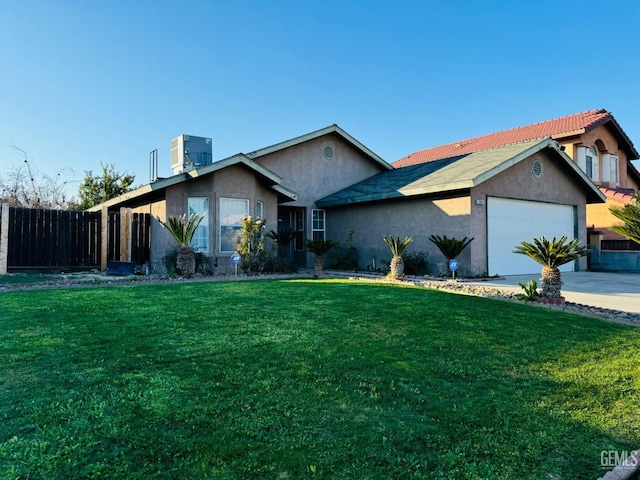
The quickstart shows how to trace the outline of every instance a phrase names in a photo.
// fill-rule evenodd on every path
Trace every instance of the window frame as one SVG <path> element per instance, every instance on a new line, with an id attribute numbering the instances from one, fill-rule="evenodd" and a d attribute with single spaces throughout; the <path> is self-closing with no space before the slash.
<path id="1" fill-rule="evenodd" d="M 242 221 L 249 216 L 250 199 L 227 197 L 221 197 L 219 200 L 219 233 L 218 248 L 220 253 L 232 253 L 236 251 L 238 243 L 238 239 L 231 241 L 230 245 L 226 243 L 228 238 L 232 238 L 234 230 L 240 237 L 242 229 Z M 237 211 L 235 212 L 231 211 L 229 212 L 222 210 L 232 202 L 239 204 L 243 203 L 245 206 L 244 212 Z M 231 250 L 222 248 L 232 246 Z M 232 217 L 233 221 L 228 220 Z"/>
<path id="2" fill-rule="evenodd" d="M 258 219 L 264 220 L 264 202 L 259 200 L 257 201 L 256 202 L 256 206 L 255 217 Z"/>
<path id="3" fill-rule="evenodd" d="M 619 185 L 620 177 L 619 173 L 620 169 L 619 160 L 617 155 L 609 155 L 609 161 L 610 175 L 609 177 L 611 182 L 615 183 L 615 185 Z"/>
<path id="4" fill-rule="evenodd" d="M 312 209 L 312 219 L 311 238 L 314 240 L 326 240 L 326 210 L 322 209 Z"/>
<path id="5" fill-rule="evenodd" d="M 201 253 L 209 253 L 210 251 L 210 211 L 210 206 L 211 202 L 209 196 L 189 196 L 187 199 L 187 211 L 189 216 L 193 213 L 199 216 L 205 214 L 202 220 L 196 230 L 189 246 L 195 251 Z M 203 201 L 203 207 L 205 208 L 200 209 L 192 205 L 196 200 Z M 201 240 L 204 242 L 204 247 L 195 244 Z"/>

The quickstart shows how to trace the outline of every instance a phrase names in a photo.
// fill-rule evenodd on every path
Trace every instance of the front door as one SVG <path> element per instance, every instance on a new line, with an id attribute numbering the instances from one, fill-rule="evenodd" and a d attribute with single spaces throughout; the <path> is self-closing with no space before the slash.
<path id="1" fill-rule="evenodd" d="M 295 234 L 294 238 L 286 248 L 288 257 L 293 263 L 299 267 L 306 267 L 307 255 L 304 247 L 305 233 L 305 227 L 306 209 L 302 207 L 284 207 L 280 206 L 278 210 L 278 233 L 281 233 L 289 229 L 293 230 Z"/>

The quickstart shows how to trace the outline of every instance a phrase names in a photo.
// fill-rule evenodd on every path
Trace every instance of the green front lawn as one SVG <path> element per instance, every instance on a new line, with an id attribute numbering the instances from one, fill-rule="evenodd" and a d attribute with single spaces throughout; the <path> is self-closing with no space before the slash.
<path id="1" fill-rule="evenodd" d="M 640 371 L 638 330 L 547 309 L 392 284 L 325 280 L 271 280 L 263 281 L 194 283 L 1 293 L 0 298 L 0 479 L 151 478 L 199 479 L 306 478 L 365 479 L 594 479 L 602 475 L 601 451 L 640 448 Z"/>

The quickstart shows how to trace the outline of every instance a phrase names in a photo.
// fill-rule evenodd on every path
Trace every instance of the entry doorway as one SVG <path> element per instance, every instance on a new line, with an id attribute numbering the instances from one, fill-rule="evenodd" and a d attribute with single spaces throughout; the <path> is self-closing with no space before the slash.
<path id="1" fill-rule="evenodd" d="M 306 238 L 306 208 L 302 207 L 287 207 L 279 206 L 278 211 L 278 233 L 281 234 L 291 229 L 295 238 L 286 246 L 286 257 L 299 267 L 303 268 L 307 268 L 307 253 L 304 246 L 304 242 Z"/>

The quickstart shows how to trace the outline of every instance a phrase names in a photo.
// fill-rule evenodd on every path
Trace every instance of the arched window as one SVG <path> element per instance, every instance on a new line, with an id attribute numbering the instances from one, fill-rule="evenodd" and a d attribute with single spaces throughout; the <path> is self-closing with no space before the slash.
<path id="1" fill-rule="evenodd" d="M 594 180 L 598 180 L 599 157 L 597 148 L 595 146 L 591 146 L 586 149 L 585 162 L 585 172 L 590 179 Z"/>

